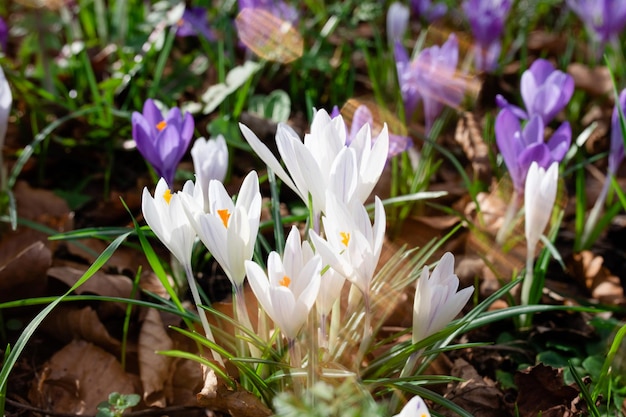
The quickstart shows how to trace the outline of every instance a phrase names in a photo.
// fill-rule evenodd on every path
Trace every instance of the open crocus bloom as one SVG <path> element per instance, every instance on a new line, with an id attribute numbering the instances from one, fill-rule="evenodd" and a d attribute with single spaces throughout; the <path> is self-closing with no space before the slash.
<path id="1" fill-rule="evenodd" d="M 278 253 L 273 251 L 269 254 L 267 264 L 267 276 L 260 266 L 251 261 L 245 261 L 245 267 L 250 285 L 259 302 L 267 314 L 281 330 L 288 340 L 294 340 L 307 319 L 318 295 L 320 284 L 321 259 L 319 255 L 314 255 L 308 242 L 301 243 L 300 234 L 297 228 L 293 226 L 288 236 L 282 260 Z"/>
<path id="2" fill-rule="evenodd" d="M 191 256 L 196 233 L 185 214 L 181 197 L 182 193 L 193 199 L 196 194 L 193 182 L 187 181 L 184 186 L 183 191 L 172 194 L 165 179 L 161 178 L 156 185 L 154 197 L 150 195 L 146 186 L 143 190 L 142 199 L 142 211 L 145 221 L 160 240 L 183 266 L 191 263 Z"/>
<path id="3" fill-rule="evenodd" d="M 132 134 L 138 150 L 142 155 L 154 168 L 159 176 L 165 178 L 169 187 L 173 185 L 174 177 L 177 166 L 187 150 L 194 131 L 194 121 L 191 114 L 187 113 L 183 116 L 179 108 L 173 107 L 164 117 L 152 99 L 148 99 L 144 104 L 143 113 L 133 112 L 132 117 Z"/>
<path id="4" fill-rule="evenodd" d="M 600 51 L 601 53 L 605 44 L 616 39 L 622 31 L 626 25 L 626 2 L 622 0 L 567 0 L 568 5 L 579 17 L 584 23 L 587 29 L 601 46 Z"/>
<path id="5" fill-rule="evenodd" d="M 261 195 L 259 190 L 258 177 L 255 171 L 251 171 L 243 182 L 235 204 L 221 182 L 213 179 L 209 185 L 209 212 L 205 213 L 202 202 L 189 197 L 185 198 L 184 207 L 187 217 L 205 246 L 224 270 L 231 282 L 237 290 L 242 290 L 245 274 L 244 261 L 252 258 L 259 226 L 261 206 Z"/>
<path id="6" fill-rule="evenodd" d="M 479 70 L 491 71 L 495 68 L 501 48 L 500 44 L 500 40 L 504 27 L 505 22 L 512 4 L 512 0 L 466 0 L 463 4 L 463 10 L 469 21 L 473 35 L 476 41 L 476 65 Z"/>
<path id="7" fill-rule="evenodd" d="M 454 256 L 449 252 L 445 253 L 429 277 L 429 271 L 426 266 L 417 282 L 414 301 L 413 318 L 413 343 L 416 343 L 444 328 L 449 322 L 453 320 L 465 305 L 474 291 L 474 287 L 467 287 L 458 292 L 459 280 L 454 273 Z"/>
<path id="8" fill-rule="evenodd" d="M 283 169 L 282 165 L 265 144 L 263 144 L 251 130 L 244 125 L 239 124 L 243 135 L 255 152 L 281 180 L 295 192 L 308 207 L 310 195 L 314 207 L 310 207 L 316 219 L 325 209 L 327 189 L 343 190 L 341 197 L 346 201 L 365 201 L 378 181 L 386 163 L 389 144 L 389 137 L 386 124 L 376 140 L 372 140 L 370 126 L 364 125 L 351 143 L 347 144 L 345 124 L 340 116 L 333 118 L 324 110 L 318 110 L 315 115 L 311 125 L 311 131 L 301 140 L 292 128 L 285 124 L 279 124 L 276 135 L 276 142 L 279 152 L 287 170 Z"/>
<path id="9" fill-rule="evenodd" d="M 365 296 L 369 295 L 371 283 L 381 253 L 386 225 L 385 212 L 382 203 L 378 197 L 375 198 L 375 218 L 373 226 L 364 205 L 355 203 L 347 205 L 329 192 L 327 209 L 323 218 L 323 223 L 326 240 L 314 231 L 310 230 L 310 237 L 317 251 L 325 262 L 353 283 Z"/>
<path id="10" fill-rule="evenodd" d="M 500 107 L 509 109 L 520 118 L 527 119 L 535 115 L 539 115 L 545 125 L 552 121 L 557 114 L 567 105 L 573 95 L 574 87 L 574 81 L 571 76 L 557 69 L 548 61 L 544 59 L 537 59 L 522 75 L 520 83 L 521 93 L 526 110 L 510 104 L 500 94 L 495 98 Z"/>
<path id="11" fill-rule="evenodd" d="M 496 119 L 495 125 L 496 141 L 505 163 L 509 171 L 515 190 L 522 195 L 527 172 L 532 162 L 536 162 L 541 166 L 545 168 L 553 162 L 560 162 L 568 151 L 571 141 L 571 129 L 568 122 L 564 122 L 553 134 L 548 142 L 544 142 L 544 123 L 539 115 L 533 115 L 522 130 L 520 122 L 510 109 L 505 108 L 501 110 Z"/>

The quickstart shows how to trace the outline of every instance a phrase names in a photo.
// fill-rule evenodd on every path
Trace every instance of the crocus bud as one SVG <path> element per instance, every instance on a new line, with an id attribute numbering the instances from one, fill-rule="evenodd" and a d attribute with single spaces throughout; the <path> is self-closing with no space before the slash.
<path id="1" fill-rule="evenodd" d="M 558 163 L 553 162 L 547 170 L 541 167 L 534 161 L 531 165 L 526 179 L 524 203 L 525 207 L 525 231 L 528 251 L 530 253 L 534 252 L 540 238 L 550 219 L 556 197 L 558 174 Z"/>

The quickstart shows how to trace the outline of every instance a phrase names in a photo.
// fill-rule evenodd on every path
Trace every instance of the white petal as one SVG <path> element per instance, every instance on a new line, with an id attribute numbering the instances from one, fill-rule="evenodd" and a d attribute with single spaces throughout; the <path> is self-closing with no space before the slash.
<path id="1" fill-rule="evenodd" d="M 245 139 L 262 161 L 290 188 L 297 193 L 299 193 L 298 189 L 280 163 L 266 145 L 262 143 L 254 133 L 246 126 L 240 123 L 239 125 Z M 280 124 L 278 129 L 281 129 Z"/>
<path id="2" fill-rule="evenodd" d="M 269 283 L 267 277 L 260 266 L 254 262 L 246 260 L 244 264 L 247 277 L 251 288 L 261 306 L 270 317 L 274 317 L 274 310 L 269 295 Z"/>

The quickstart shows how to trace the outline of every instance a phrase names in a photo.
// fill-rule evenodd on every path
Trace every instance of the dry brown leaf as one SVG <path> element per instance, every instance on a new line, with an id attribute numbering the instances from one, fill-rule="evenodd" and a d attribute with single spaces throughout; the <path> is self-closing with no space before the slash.
<path id="1" fill-rule="evenodd" d="M 58 340 L 66 343 L 76 339 L 81 339 L 94 344 L 103 349 L 114 354 L 118 354 L 121 345 L 119 341 L 111 336 L 106 328 L 102 323 L 96 311 L 88 306 L 82 308 L 66 305 L 60 305 L 51 312 L 46 319 L 41 327 L 42 330 Z"/>
<path id="2" fill-rule="evenodd" d="M 445 397 L 453 402 L 476 417 L 501 417 L 507 415 L 502 412 L 505 408 L 502 392 L 496 387 L 494 382 L 487 378 L 480 376 L 474 367 L 466 361 L 462 359 L 456 359 L 451 371 L 451 375 L 463 379 L 463 382 L 450 383 Z M 443 416 L 456 416 L 456 413 L 444 407 L 437 406 L 433 408 Z"/>
<path id="3" fill-rule="evenodd" d="M 186 359 L 174 358 L 172 365 L 173 373 L 166 389 L 168 392 L 168 399 L 171 404 L 190 406 L 198 406 L 196 396 L 201 389 L 203 384 L 203 375 L 201 365 L 196 362 Z"/>
<path id="4" fill-rule="evenodd" d="M 119 246 L 105 265 L 110 268 L 112 268 L 119 272 L 127 272 L 131 274 L 135 274 L 140 266 L 144 272 L 151 269 L 143 252 L 135 248 L 124 246 Z M 107 247 L 108 243 L 99 239 L 81 239 L 77 241 L 81 246 L 71 244 L 66 247 L 70 254 L 85 260 L 85 264 L 92 265 L 96 259 Z M 83 247 L 91 249 L 89 251 L 84 249 Z M 168 252 L 162 252 L 166 255 Z"/>
<path id="5" fill-rule="evenodd" d="M 130 375 L 124 372 L 120 364 L 114 356 L 98 347 L 85 341 L 73 341 L 55 354 L 51 358 L 44 366 L 39 378 L 32 383 L 28 396 L 33 406 L 61 413 L 82 414 L 95 414 L 97 405 L 101 402 L 107 400 L 109 393 L 118 392 L 122 394 L 131 394 L 137 392 L 137 381 Z"/>
<path id="6" fill-rule="evenodd" d="M 603 303 L 614 304 L 624 299 L 624 290 L 618 277 L 612 274 L 604 265 L 604 257 L 597 256 L 590 251 L 586 250 L 579 253 L 572 254 L 572 261 L 567 263 L 569 272 L 582 286 L 588 290 L 592 297 Z"/>
<path id="7" fill-rule="evenodd" d="M 101 270 L 98 271 L 83 284 L 75 290 L 75 294 L 91 294 L 111 297 L 130 298 L 133 286 L 131 279 L 124 275 L 108 274 Z M 57 280 L 71 288 L 84 274 L 87 268 L 81 265 L 77 267 L 66 265 L 53 267 L 48 270 L 48 276 Z M 125 313 L 127 305 L 124 303 L 118 303 L 108 302 L 106 303 L 100 303 L 98 307 L 98 312 L 103 319 L 113 316 L 118 316 Z"/>
<path id="8" fill-rule="evenodd" d="M 166 331 L 158 311 L 154 309 L 147 309 L 145 317 L 140 330 L 138 351 L 139 359 L 139 370 L 140 376 L 143 386 L 143 398 L 148 406 L 166 407 L 167 403 L 165 388 L 167 382 L 171 377 L 171 368 L 172 358 L 164 355 L 160 355 L 155 352 L 159 351 L 172 349 L 173 343 Z"/>
<path id="9" fill-rule="evenodd" d="M 483 181 L 487 181 L 492 177 L 491 166 L 489 159 L 489 149 L 483 140 L 482 133 L 477 124 L 474 116 L 471 112 L 466 112 L 459 118 L 454 137 L 457 143 L 460 144 L 465 154 L 470 162 L 476 178 Z"/>
<path id="10" fill-rule="evenodd" d="M 515 383 L 518 388 L 517 404 L 520 417 L 534 417 L 539 415 L 547 417 L 566 417 L 576 415 L 579 390 L 573 386 L 566 386 L 563 381 L 562 370 L 550 367 L 543 364 L 538 365 L 516 373 L 515 378 Z"/>
<path id="11" fill-rule="evenodd" d="M 159 296 L 165 299 L 169 299 L 169 295 L 167 291 L 157 276 L 153 271 L 149 270 L 143 270 L 139 280 L 139 286 L 142 290 L 150 292 Z M 168 276 L 171 285 L 174 287 L 174 282 L 172 278 Z"/>
<path id="12" fill-rule="evenodd" d="M 52 262 L 52 254 L 42 241 L 36 241 L 23 248 L 12 244 L 10 239 L 0 241 L 0 250 L 3 260 L 0 264 L 0 302 L 8 301 L 23 298 L 35 297 L 44 295 L 47 279 L 46 272 Z"/>
<path id="13" fill-rule="evenodd" d="M 238 385 L 236 390 L 232 390 L 225 382 L 217 378 L 217 386 L 208 388 L 207 395 L 200 393 L 197 395 L 198 403 L 202 406 L 218 412 L 227 414 L 233 417 L 267 417 L 272 415 L 272 411 L 257 397 L 239 386 Z"/>
<path id="14" fill-rule="evenodd" d="M 23 181 L 18 181 L 14 188 L 14 193 L 17 205 L 17 212 L 20 217 L 39 223 L 59 232 L 65 232 L 73 229 L 73 214 L 64 200 L 48 190 L 33 188 Z M 49 241 L 46 233 L 35 230 L 31 228 L 25 228 L 27 232 L 33 235 L 35 240 L 40 240 L 46 242 L 46 245 L 53 250 L 60 244 L 56 241 Z"/>

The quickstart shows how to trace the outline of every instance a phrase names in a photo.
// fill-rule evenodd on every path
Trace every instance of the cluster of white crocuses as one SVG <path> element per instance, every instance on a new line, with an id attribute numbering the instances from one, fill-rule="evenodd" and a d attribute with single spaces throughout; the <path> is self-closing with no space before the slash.
<path id="1" fill-rule="evenodd" d="M 362 294 L 367 316 L 371 286 L 383 245 L 386 225 L 384 206 L 379 197 L 374 197 L 374 219 L 373 224 L 365 204 L 382 173 L 387 160 L 388 134 L 386 126 L 374 140 L 369 125 L 365 125 L 350 143 L 346 143 L 346 127 L 341 116 L 332 118 L 323 109 L 316 112 L 310 131 L 302 141 L 290 126 L 280 123 L 276 135 L 276 141 L 283 165 L 247 126 L 241 125 L 243 135 L 253 149 L 274 173 L 302 199 L 311 213 L 309 227 L 304 235 L 294 225 L 289 232 L 283 254 L 272 251 L 268 256 L 266 269 L 252 260 L 261 214 L 261 198 L 257 173 L 252 170 L 245 178 L 234 203 L 222 184 L 225 171 L 221 168 L 213 171 L 209 167 L 224 167 L 227 155 L 224 139 L 196 142 L 192 151 L 196 175 L 196 183 L 188 181 L 180 191 L 172 192 L 164 180 L 158 182 L 154 196 L 144 188 L 142 206 L 145 220 L 159 238 L 185 268 L 195 298 L 197 294 L 191 268 L 192 247 L 198 237 L 224 270 L 234 287 L 237 315 L 242 325 L 252 327 L 246 313 L 243 288 L 246 276 L 261 307 L 288 341 L 291 349 L 314 310 L 322 334 L 330 311 L 338 299 L 347 280 Z M 441 329 L 458 314 L 470 297 L 473 289 L 469 288 L 457 292 L 459 281 L 453 271 L 454 256 L 446 254 L 431 276 L 426 268 L 417 285 L 414 321 L 415 337 L 418 341 Z M 205 317 L 200 313 L 207 337 L 211 338 L 211 330 Z M 292 365 L 299 364 L 298 358 L 291 358 Z"/>

